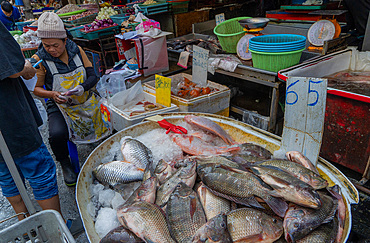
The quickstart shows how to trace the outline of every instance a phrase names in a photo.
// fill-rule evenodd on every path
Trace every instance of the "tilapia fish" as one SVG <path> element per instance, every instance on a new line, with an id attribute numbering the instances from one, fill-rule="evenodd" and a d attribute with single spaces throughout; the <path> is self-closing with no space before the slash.
<path id="1" fill-rule="evenodd" d="M 233 168 L 239 169 L 243 169 L 239 164 L 223 156 L 194 156 L 190 158 L 193 159 L 197 162 L 198 165 L 205 164 L 218 164 L 227 166 Z"/>
<path id="2" fill-rule="evenodd" d="M 295 242 L 300 239 L 301 239 L 307 235 L 313 230 L 323 224 L 330 222 L 334 217 L 337 207 L 338 202 L 331 197 L 320 192 L 319 192 L 322 202 L 322 206 L 318 209 L 313 209 L 300 206 L 294 204 L 290 204 L 287 212 L 284 218 L 284 224 L 285 239 L 289 242 Z"/>
<path id="3" fill-rule="evenodd" d="M 176 187 L 176 188 L 171 195 L 167 204 L 166 213 L 169 227 L 171 234 L 176 241 L 185 243 L 192 242 L 192 238 L 199 228 L 203 226 L 206 222 L 206 217 L 201 204 L 199 200 L 195 191 L 184 183 L 180 182 Z"/>
<path id="4" fill-rule="evenodd" d="M 135 165 L 129 162 L 125 161 L 114 161 L 99 165 L 92 172 L 96 179 L 100 181 L 102 184 L 107 185 L 114 187 L 119 184 L 142 180 L 144 172 L 144 170 L 135 166 Z"/>
<path id="5" fill-rule="evenodd" d="M 145 169 L 148 164 L 150 166 L 149 167 L 152 173 L 154 170 L 156 165 L 153 164 L 153 156 L 151 150 L 144 145 L 144 144 L 137 140 L 132 138 L 126 138 L 124 139 L 121 147 L 121 151 L 124 159 L 134 164 L 138 167 L 144 169 Z"/>
<path id="6" fill-rule="evenodd" d="M 318 174 L 319 174 L 318 170 L 317 169 L 313 163 L 306 157 L 301 153 L 297 151 L 289 151 L 284 155 L 291 161 L 300 164 L 306 168 L 309 169 L 314 172 Z"/>
<path id="7" fill-rule="evenodd" d="M 324 188 L 328 186 L 328 182 L 324 179 L 318 174 L 312 171 L 297 163 L 287 160 L 271 159 L 273 160 L 269 160 L 258 162 L 257 161 L 257 165 L 267 166 L 271 166 L 276 167 L 288 173 L 306 183 L 310 185 L 315 189 L 320 189 Z"/>
<path id="8" fill-rule="evenodd" d="M 169 178 L 157 189 L 156 204 L 161 207 L 165 206 L 171 194 L 174 190 L 178 184 L 179 182 L 183 182 L 192 188 L 194 186 L 196 177 L 196 162 L 191 160 L 187 159 L 182 167 L 173 175 Z"/>
<path id="9" fill-rule="evenodd" d="M 239 145 L 240 149 L 239 151 L 235 153 L 234 158 L 234 160 L 240 163 L 238 159 L 240 158 L 246 161 L 246 162 L 253 163 L 259 161 L 270 159 L 272 157 L 272 153 L 268 150 L 258 145 L 250 143 L 244 143 Z"/>
<path id="10" fill-rule="evenodd" d="M 154 175 L 157 177 L 159 185 L 163 184 L 164 182 L 165 181 L 174 174 L 176 170 L 170 166 L 167 162 L 162 159 L 160 159 L 154 171 Z"/>
<path id="11" fill-rule="evenodd" d="M 126 201 L 123 206 L 131 205 L 132 204 L 137 201 L 145 201 L 150 203 L 154 203 L 156 198 L 157 179 L 156 177 L 152 177 L 148 179 L 142 182 L 142 183 L 132 194 Z M 120 208 L 116 209 L 120 211 Z"/>
<path id="12" fill-rule="evenodd" d="M 233 242 L 269 242 L 273 242 L 278 239 L 283 233 L 283 224 L 281 220 L 270 216 L 262 212 L 255 209 L 249 208 L 242 208 L 231 211 L 227 215 L 227 223 L 229 232 L 232 238 Z"/>
<path id="13" fill-rule="evenodd" d="M 232 240 L 227 228 L 227 216 L 223 213 L 216 216 L 211 219 L 204 225 L 200 228 L 198 230 L 195 234 L 192 241 L 194 243 L 208 242 L 223 243 L 232 243 Z"/>
<path id="14" fill-rule="evenodd" d="M 100 240 L 100 243 L 120 243 L 124 242 L 129 243 L 140 243 L 145 242 L 142 240 L 129 230 L 123 227 L 124 226 L 120 226 L 112 230 L 105 236 Z"/>
<path id="15" fill-rule="evenodd" d="M 319 243 L 317 242 L 330 243 L 339 242 L 341 241 L 336 241 L 336 237 L 338 226 L 337 227 L 338 222 L 335 218 L 329 223 L 323 224 L 321 225 L 313 231 L 303 238 L 295 242 L 300 243 Z"/>
<path id="16" fill-rule="evenodd" d="M 220 214 L 221 213 L 228 213 L 231 209 L 230 201 L 224 198 L 217 196 L 212 193 L 202 184 L 198 187 L 197 191 L 200 201 L 201 202 L 207 218 L 207 220 L 209 220 L 214 217 Z"/>
<path id="17" fill-rule="evenodd" d="M 237 143 L 231 138 L 231 137 L 221 126 L 207 118 L 199 116 L 189 115 L 184 116 L 185 121 L 198 127 L 206 131 L 214 134 L 218 136 L 224 140 L 227 144 L 232 145 Z"/>
<path id="18" fill-rule="evenodd" d="M 243 205 L 263 208 L 257 201 L 254 196 L 257 196 L 264 200 L 276 214 L 282 217 L 284 216 L 288 206 L 284 200 L 271 196 L 272 191 L 269 186 L 264 183 L 260 178 L 251 173 L 220 165 L 214 164 L 209 164 L 205 165 L 199 165 L 197 169 L 198 174 L 205 186 L 211 190 L 214 194 Z"/>
<path id="19" fill-rule="evenodd" d="M 136 234 L 139 237 L 146 242 L 153 242 L 158 243 L 163 242 L 174 243 L 176 242 L 172 239 L 169 231 L 164 213 L 159 207 L 154 204 L 142 201 L 132 203 L 134 204 L 130 205 L 122 208 L 122 210 L 118 211 L 117 214 L 118 219 L 122 225 L 127 226 L 129 230 Z"/>
<path id="20" fill-rule="evenodd" d="M 236 151 L 240 150 L 240 148 L 236 146 L 224 147 L 220 147 L 212 145 L 204 141 L 197 137 L 189 135 L 179 134 L 172 134 L 170 135 L 173 141 L 185 152 L 191 155 L 209 155 L 224 154 L 229 152 Z"/>
<path id="21" fill-rule="evenodd" d="M 321 205 L 320 197 L 316 191 L 309 185 L 286 172 L 271 166 L 251 166 L 252 171 L 262 179 L 266 183 L 276 190 L 273 191 L 273 195 L 281 197 L 288 201 L 293 202 L 300 205 L 312 208 L 319 208 Z"/>

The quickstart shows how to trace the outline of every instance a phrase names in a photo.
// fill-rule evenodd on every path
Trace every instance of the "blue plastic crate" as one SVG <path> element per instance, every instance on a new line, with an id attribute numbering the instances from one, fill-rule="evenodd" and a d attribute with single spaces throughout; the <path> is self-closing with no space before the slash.
<path id="1" fill-rule="evenodd" d="M 77 26 L 79 27 L 69 28 L 68 30 L 74 38 L 79 38 L 83 37 L 83 35 L 81 31 L 80 30 L 85 28 L 82 26 Z"/>
<path id="2" fill-rule="evenodd" d="M 123 24 L 121 23 L 123 22 L 129 18 L 129 16 L 126 16 L 126 13 L 122 13 L 124 14 L 113 15 L 109 17 L 113 20 L 113 22 L 118 24 L 119 25 Z"/>
<path id="3" fill-rule="evenodd" d="M 140 8 L 141 8 L 140 11 L 143 12 L 144 15 L 150 15 L 154 14 L 163 13 L 170 11 L 170 4 L 166 2 L 166 3 L 155 4 L 151 5 L 147 5 L 139 4 Z"/>
<path id="4" fill-rule="evenodd" d="M 27 21 L 23 22 L 15 22 L 15 26 L 16 25 L 18 30 L 23 31 L 23 27 L 27 26 L 33 23 L 35 21 Z"/>
<path id="5" fill-rule="evenodd" d="M 113 35 L 118 33 L 120 28 L 120 26 L 114 26 L 110 27 L 107 27 L 99 30 L 87 32 L 87 33 L 82 30 L 82 38 L 84 38 L 90 40 L 98 39 L 100 37 L 108 35 Z"/>

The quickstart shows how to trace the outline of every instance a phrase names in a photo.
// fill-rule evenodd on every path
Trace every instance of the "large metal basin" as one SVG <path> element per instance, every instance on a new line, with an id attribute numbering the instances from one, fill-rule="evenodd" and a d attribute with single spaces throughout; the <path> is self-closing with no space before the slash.
<path id="1" fill-rule="evenodd" d="M 100 164 L 101 159 L 103 158 L 114 142 L 119 142 L 122 137 L 129 135 L 135 137 L 140 135 L 152 129 L 159 128 L 156 123 L 146 121 L 127 128 L 119 132 L 107 139 L 101 144 L 90 154 L 82 168 L 78 179 L 76 197 L 77 203 L 87 236 L 91 243 L 98 243 L 100 238 L 95 231 L 94 223 L 87 210 L 87 205 L 90 201 L 89 185 L 93 182 L 92 172 L 93 168 Z M 218 123 L 238 142 L 252 142 L 256 144 L 265 145 L 268 150 L 273 151 L 278 150 L 280 146 L 280 142 L 281 138 L 265 131 L 235 120 L 218 115 L 199 113 L 169 113 L 161 115 L 170 122 L 175 122 L 181 119 L 186 115 L 193 114 L 204 116 Z M 318 164 L 318 169 L 321 175 L 329 182 L 330 186 L 337 184 L 341 187 L 342 193 L 345 199 L 346 209 L 346 216 L 344 233 L 341 242 L 346 242 L 350 232 L 352 220 L 350 206 L 352 204 L 357 204 L 359 199 L 358 192 L 351 182 L 336 168 L 327 161 L 319 157 Z"/>

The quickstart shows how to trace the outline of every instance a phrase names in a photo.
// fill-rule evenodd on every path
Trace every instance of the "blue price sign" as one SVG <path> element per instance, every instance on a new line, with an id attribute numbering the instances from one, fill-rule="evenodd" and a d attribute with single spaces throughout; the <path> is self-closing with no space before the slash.
<path id="1" fill-rule="evenodd" d="M 280 150 L 275 153 L 275 156 L 280 157 L 288 151 L 300 151 L 315 164 L 316 164 L 321 145 L 325 113 L 326 100 L 327 80 L 318 78 L 296 77 L 292 77 L 287 79 L 284 125 L 282 140 L 282 144 Z"/>
<path id="2" fill-rule="evenodd" d="M 224 13 L 220 13 L 222 14 L 219 14 L 215 16 L 216 24 L 217 25 L 225 21 L 225 17 Z"/>

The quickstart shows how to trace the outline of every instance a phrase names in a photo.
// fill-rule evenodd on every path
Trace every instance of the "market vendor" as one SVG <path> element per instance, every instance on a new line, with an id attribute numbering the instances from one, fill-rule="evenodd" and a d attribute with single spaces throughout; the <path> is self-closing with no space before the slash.
<path id="1" fill-rule="evenodd" d="M 1 3 L 0 20 L 9 31 L 15 30 L 16 29 L 15 22 L 19 20 L 21 17 L 20 13 L 18 9 L 19 8 L 13 7 L 11 3 L 7 1 L 4 1 Z"/>
<path id="2" fill-rule="evenodd" d="M 47 109 L 49 125 L 49 141 L 57 161 L 59 161 L 62 167 L 65 183 L 69 186 L 75 185 L 77 180 L 77 175 L 74 171 L 70 160 L 67 142 L 70 140 L 76 143 L 91 143 L 100 140 L 108 135 L 108 130 L 105 126 L 101 118 L 101 113 L 99 107 L 99 97 L 90 90 L 96 84 L 98 80 L 91 63 L 88 59 L 84 51 L 72 41 L 67 39 L 67 35 L 62 21 L 57 14 L 51 12 L 47 12 L 42 14 L 38 20 L 38 36 L 42 41 L 37 52 L 32 58 L 43 61 L 37 71 L 37 76 L 38 80 L 34 90 L 34 94 L 40 97 L 47 98 Z"/>

